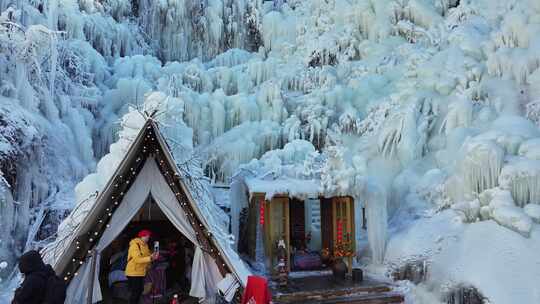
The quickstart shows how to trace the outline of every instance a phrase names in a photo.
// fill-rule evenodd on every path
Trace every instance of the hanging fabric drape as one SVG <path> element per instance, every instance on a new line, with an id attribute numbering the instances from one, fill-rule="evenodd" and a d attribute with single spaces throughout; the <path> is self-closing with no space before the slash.
<path id="1" fill-rule="evenodd" d="M 196 234 L 188 219 L 162 174 L 153 158 L 148 158 L 143 168 L 117 208 L 96 247 L 97 256 L 88 258 L 81 266 L 78 274 L 70 283 L 67 292 L 67 303 L 80 304 L 87 303 L 88 283 L 91 277 L 91 269 L 92 259 L 96 257 L 96 263 L 92 301 L 94 303 L 102 301 L 102 297 L 99 279 L 101 252 L 111 244 L 120 234 L 141 208 L 149 195 L 153 197 L 159 207 L 171 223 L 188 239 L 196 246 L 192 269 L 192 283 L 190 295 L 200 298 L 206 298 L 209 292 L 214 294 L 217 290 L 217 284 L 222 278 L 215 261 L 210 255 L 202 251 L 197 240 Z"/>

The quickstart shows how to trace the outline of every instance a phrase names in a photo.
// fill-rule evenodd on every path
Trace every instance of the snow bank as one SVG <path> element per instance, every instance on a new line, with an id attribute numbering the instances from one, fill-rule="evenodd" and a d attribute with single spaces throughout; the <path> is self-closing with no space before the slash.
<path id="1" fill-rule="evenodd" d="M 441 299 L 442 295 L 451 288 L 460 284 L 475 286 L 491 303 L 533 303 L 540 300 L 538 290 L 526 284 L 540 276 L 540 268 L 532 266 L 540 262 L 537 254 L 540 232 L 537 225 L 531 232 L 531 238 L 527 239 L 517 234 L 500 226 L 493 221 L 487 221 L 468 224 L 462 224 L 453 220 L 456 215 L 453 211 L 447 211 L 430 218 L 424 218 L 415 222 L 405 230 L 391 236 L 385 260 L 398 263 L 406 257 L 422 255 L 429 260 L 429 272 L 427 281 L 422 284 L 422 288 L 430 295 L 435 294 L 435 298 Z"/>

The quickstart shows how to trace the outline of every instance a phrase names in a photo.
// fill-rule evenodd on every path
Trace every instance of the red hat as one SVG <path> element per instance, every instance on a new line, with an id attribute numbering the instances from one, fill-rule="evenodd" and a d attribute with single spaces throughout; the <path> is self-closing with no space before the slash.
<path id="1" fill-rule="evenodd" d="M 146 237 L 146 236 L 150 237 L 152 234 L 152 232 L 148 230 L 144 229 L 145 230 L 141 230 L 138 234 L 138 237 Z"/>

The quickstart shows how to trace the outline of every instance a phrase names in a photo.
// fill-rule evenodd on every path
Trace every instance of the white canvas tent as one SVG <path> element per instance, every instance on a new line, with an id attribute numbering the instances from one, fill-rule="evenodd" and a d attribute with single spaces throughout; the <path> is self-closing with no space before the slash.
<path id="1" fill-rule="evenodd" d="M 76 208 L 61 226 L 70 231 L 44 250 L 45 259 L 53 265 L 57 273 L 62 275 L 69 282 L 66 302 L 71 304 L 84 303 L 95 303 L 102 300 L 100 284 L 98 277 L 101 252 L 120 234 L 141 208 L 150 195 L 166 217 L 195 247 L 191 276 L 192 280 L 190 295 L 209 302 L 219 289 L 228 292 L 229 299 L 245 286 L 249 272 L 230 246 L 228 236 L 223 233 L 211 211 L 220 210 L 203 204 L 214 204 L 205 194 L 206 185 L 193 179 L 188 182 L 184 181 L 187 175 L 179 170 L 157 125 L 152 119 L 148 119 L 127 150 L 118 167 L 104 188 L 93 200 L 93 204 L 82 212 Z"/>

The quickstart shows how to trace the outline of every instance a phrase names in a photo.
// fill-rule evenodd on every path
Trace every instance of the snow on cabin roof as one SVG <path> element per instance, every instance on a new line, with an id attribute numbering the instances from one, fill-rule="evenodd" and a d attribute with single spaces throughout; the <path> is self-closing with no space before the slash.
<path id="1" fill-rule="evenodd" d="M 285 195 L 302 199 L 317 197 L 323 194 L 319 190 L 320 184 L 320 180 L 310 179 L 305 180 L 294 178 L 284 177 L 272 180 L 266 180 L 254 177 L 250 178 L 249 177 L 244 180 L 250 194 L 260 193 L 264 193 L 267 200 L 277 195 Z"/>
<path id="2" fill-rule="evenodd" d="M 283 149 L 279 149 L 268 151 L 259 159 L 242 166 L 235 176 L 243 180 L 247 187 L 250 194 L 260 193 L 264 193 L 266 198 L 269 199 L 276 195 L 285 195 L 302 199 L 310 197 L 317 197 L 322 195 L 321 188 L 321 182 L 316 173 L 312 173 L 314 166 L 321 154 L 316 151 L 314 147 L 310 142 L 303 140 L 295 140 L 286 144 Z"/>
<path id="3" fill-rule="evenodd" d="M 83 235 L 93 220 L 101 202 L 106 201 L 100 195 L 107 192 L 111 186 L 112 178 L 130 161 L 126 158 L 132 158 L 134 147 L 141 144 L 142 129 L 147 122 L 145 117 L 136 111 L 132 111 L 124 116 L 118 142 L 110 146 L 110 153 L 104 156 L 98 164 L 96 172 L 87 176 L 76 188 L 77 203 L 74 209 L 59 226 L 56 240 L 43 250 L 45 260 L 55 266 L 73 251 L 72 246 L 77 237 Z M 192 150 L 185 147 L 191 145 L 191 137 L 178 131 L 178 126 L 175 125 L 174 138 L 169 138 L 164 134 L 158 134 L 157 138 L 161 145 L 165 147 L 165 154 L 170 162 L 175 165 L 177 173 L 182 177 L 182 182 L 187 188 L 186 195 L 192 199 L 194 210 L 198 217 L 211 233 L 218 246 L 229 265 L 236 273 L 244 287 L 250 273 L 231 246 L 232 240 L 228 234 L 226 217 L 220 216 L 224 213 L 215 203 L 208 181 L 204 176 L 202 170 L 197 161 L 192 158 Z M 169 143 L 176 144 L 172 149 Z M 184 160 L 183 164 L 177 161 Z"/>

